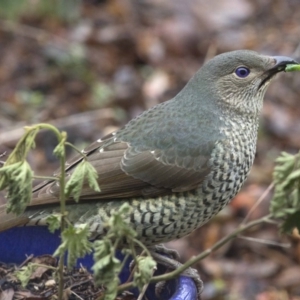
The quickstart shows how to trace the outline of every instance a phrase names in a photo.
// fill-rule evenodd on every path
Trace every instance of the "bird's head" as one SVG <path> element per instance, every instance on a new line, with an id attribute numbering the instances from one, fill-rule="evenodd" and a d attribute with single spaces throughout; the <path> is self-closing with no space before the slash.
<path id="1" fill-rule="evenodd" d="M 204 90 L 208 90 L 213 91 L 214 95 L 213 99 L 217 101 L 221 108 L 228 109 L 238 114 L 247 114 L 251 116 L 257 116 L 262 107 L 263 97 L 268 86 L 271 81 L 277 73 L 284 71 L 287 64 L 297 64 L 297 62 L 291 58 L 282 56 L 269 56 L 261 55 L 253 51 L 245 50 L 240 50 L 221 54 L 208 61 L 201 69 L 196 76 L 198 83 L 202 84 Z"/>

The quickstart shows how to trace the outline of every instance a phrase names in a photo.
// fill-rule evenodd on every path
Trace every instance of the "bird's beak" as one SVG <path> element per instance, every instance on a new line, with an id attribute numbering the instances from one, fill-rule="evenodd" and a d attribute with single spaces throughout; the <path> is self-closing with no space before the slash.
<path id="1" fill-rule="evenodd" d="M 297 64 L 299 63 L 292 58 L 284 56 L 274 56 L 272 57 L 275 61 L 275 65 L 270 69 L 273 70 L 277 70 L 278 72 L 283 71 L 284 71 L 287 65 L 290 64 Z"/>
<path id="2" fill-rule="evenodd" d="M 274 60 L 274 65 L 264 73 L 264 77 L 261 82 L 258 88 L 260 89 L 263 86 L 271 80 L 276 74 L 280 72 L 285 71 L 287 65 L 292 64 L 297 64 L 299 63 L 292 58 L 283 56 L 272 56 L 274 57 L 270 57 Z"/>

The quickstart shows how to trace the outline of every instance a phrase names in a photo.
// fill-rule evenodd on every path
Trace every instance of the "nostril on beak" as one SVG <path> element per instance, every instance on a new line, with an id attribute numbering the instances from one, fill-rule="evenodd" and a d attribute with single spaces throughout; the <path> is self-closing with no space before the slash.
<path id="1" fill-rule="evenodd" d="M 292 58 L 284 56 L 273 56 L 274 60 L 275 60 L 275 64 L 274 68 L 277 68 L 282 66 L 286 66 L 288 64 L 297 64 L 299 63 Z"/>

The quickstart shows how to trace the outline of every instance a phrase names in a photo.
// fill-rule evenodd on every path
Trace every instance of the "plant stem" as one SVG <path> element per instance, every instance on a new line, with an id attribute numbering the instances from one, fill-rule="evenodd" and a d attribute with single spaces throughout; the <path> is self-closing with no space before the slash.
<path id="1" fill-rule="evenodd" d="M 194 264 L 203 259 L 222 246 L 234 238 L 235 238 L 241 233 L 252 227 L 263 223 L 268 222 L 272 215 L 268 215 L 259 219 L 249 222 L 250 223 L 240 225 L 235 231 L 229 234 L 220 240 L 216 243 L 210 248 L 204 251 L 198 255 L 190 259 L 184 264 L 173 271 L 162 275 L 156 276 L 151 279 L 150 283 L 155 283 L 161 281 L 166 281 L 175 278 L 183 272 Z M 135 286 L 132 282 L 131 282 L 120 285 L 118 288 L 118 292 L 123 292 L 121 291 L 127 290 Z"/>
<path id="2" fill-rule="evenodd" d="M 60 157 L 60 165 L 61 171 L 59 179 L 60 187 L 60 201 L 61 221 L 60 229 L 61 233 L 64 231 L 66 224 L 65 216 L 66 212 L 66 208 L 65 189 L 65 164 L 66 160 L 65 155 L 65 143 L 64 145 L 64 149 L 63 153 Z M 59 265 L 58 269 L 59 279 L 58 300 L 63 300 L 64 278 L 64 253 L 60 255 L 59 260 Z M 62 139 L 66 140 L 66 136 L 67 136 L 65 132 L 61 132 L 61 139 Z"/>
<path id="3" fill-rule="evenodd" d="M 68 142 L 66 142 L 65 145 L 70 147 L 74 150 L 80 155 L 81 155 L 83 159 L 86 159 L 86 155 L 82 152 L 76 147 L 72 144 Z"/>
<path id="4" fill-rule="evenodd" d="M 51 181 L 57 181 L 58 179 L 57 177 L 51 176 L 46 176 L 34 175 L 33 178 L 35 179 L 39 179 Z"/>

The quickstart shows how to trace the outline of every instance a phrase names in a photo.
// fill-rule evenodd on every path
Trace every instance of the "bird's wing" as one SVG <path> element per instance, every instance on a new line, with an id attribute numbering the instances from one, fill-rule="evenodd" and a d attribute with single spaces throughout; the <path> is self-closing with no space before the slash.
<path id="1" fill-rule="evenodd" d="M 133 147 L 129 147 L 126 151 L 122 161 L 121 167 L 125 172 L 133 177 L 148 183 L 157 188 L 162 188 L 172 190 L 172 192 L 179 192 L 191 190 L 195 188 L 203 181 L 204 177 L 208 174 L 210 169 L 208 165 L 208 161 L 209 157 L 204 155 L 194 156 L 187 155 L 185 156 L 179 156 L 173 148 L 158 150 L 139 151 Z"/>
<path id="2" fill-rule="evenodd" d="M 174 149 L 170 148 L 162 150 L 148 150 L 138 151 L 137 148 L 124 141 L 116 141 L 115 137 L 111 135 L 98 142 L 96 142 L 87 147 L 83 152 L 96 170 L 98 174 L 98 181 L 101 191 L 100 193 L 91 189 L 85 181 L 83 186 L 80 199 L 85 200 L 118 199 L 137 197 L 154 197 L 167 194 L 173 192 L 178 192 L 191 190 L 197 187 L 202 181 L 209 171 L 208 162 L 208 155 L 197 156 L 193 157 L 189 156 L 179 156 Z M 42 205 L 52 203 L 57 203 L 59 200 L 59 186 L 56 181 L 49 182 L 46 181 L 34 188 L 32 200 L 30 206 L 35 205 Z M 78 163 L 82 160 L 82 156 L 77 156 L 70 162 L 66 168 L 66 172 L 69 176 L 73 171 Z"/>

